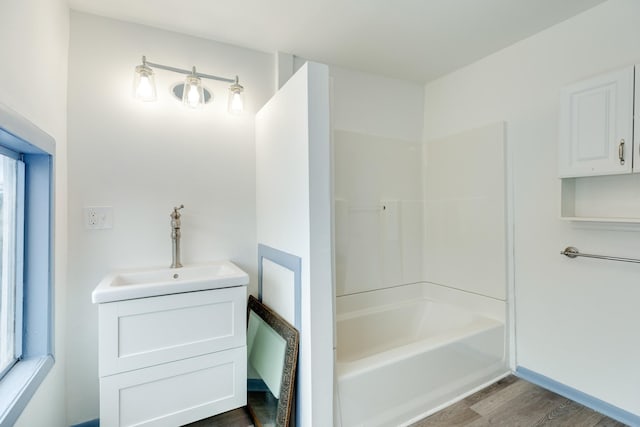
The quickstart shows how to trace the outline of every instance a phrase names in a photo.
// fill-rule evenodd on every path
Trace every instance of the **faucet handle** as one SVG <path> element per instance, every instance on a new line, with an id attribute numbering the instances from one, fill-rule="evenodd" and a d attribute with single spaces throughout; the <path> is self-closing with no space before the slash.
<path id="1" fill-rule="evenodd" d="M 170 216 L 171 216 L 172 219 L 177 220 L 180 218 L 180 214 L 178 211 L 184 208 L 184 206 L 182 203 L 179 207 L 175 207 L 174 206 L 173 211 Z"/>

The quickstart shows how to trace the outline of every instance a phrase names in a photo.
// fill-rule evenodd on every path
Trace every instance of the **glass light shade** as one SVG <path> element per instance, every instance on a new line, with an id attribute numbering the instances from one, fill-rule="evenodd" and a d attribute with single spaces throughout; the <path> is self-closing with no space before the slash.
<path id="1" fill-rule="evenodd" d="M 149 67 L 143 64 L 143 65 L 136 66 L 134 75 L 133 94 L 134 98 L 144 101 L 156 101 L 157 97 L 154 76 L 153 70 Z"/>
<path id="2" fill-rule="evenodd" d="M 183 92 L 183 96 L 182 100 L 184 105 L 193 108 L 198 108 L 203 106 L 205 100 L 203 88 L 201 82 L 200 78 L 192 74 L 187 77 L 184 86 Z"/>
<path id="3" fill-rule="evenodd" d="M 243 112 L 244 104 L 244 88 L 236 82 L 229 87 L 228 108 L 229 113 L 238 114 Z"/>

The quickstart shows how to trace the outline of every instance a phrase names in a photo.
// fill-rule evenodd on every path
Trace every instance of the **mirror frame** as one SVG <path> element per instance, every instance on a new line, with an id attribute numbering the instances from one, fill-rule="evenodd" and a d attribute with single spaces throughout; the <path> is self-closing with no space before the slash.
<path id="1" fill-rule="evenodd" d="M 251 294 L 248 299 L 247 312 L 247 328 L 249 324 L 249 317 L 252 310 L 257 315 L 285 340 L 286 344 L 284 360 L 284 367 L 282 376 L 275 423 L 276 427 L 288 427 L 290 423 L 294 392 L 298 358 L 299 340 L 299 331 L 278 314 L 260 301 Z M 257 427 L 262 425 L 251 406 L 247 395 L 247 405 L 250 415 Z"/>

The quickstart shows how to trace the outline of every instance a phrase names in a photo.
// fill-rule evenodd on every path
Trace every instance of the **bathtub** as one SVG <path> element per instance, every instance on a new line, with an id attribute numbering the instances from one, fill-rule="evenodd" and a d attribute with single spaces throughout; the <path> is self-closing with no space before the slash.
<path id="1" fill-rule="evenodd" d="M 479 387 L 499 378 L 508 372 L 505 359 L 505 329 L 503 321 L 479 314 L 469 309 L 432 299 L 419 284 L 410 288 L 390 289 L 349 296 L 349 301 L 339 301 L 336 316 L 336 361 L 338 422 L 342 427 L 361 426 L 395 426 L 407 424 L 429 414 L 442 405 L 455 401 Z"/>

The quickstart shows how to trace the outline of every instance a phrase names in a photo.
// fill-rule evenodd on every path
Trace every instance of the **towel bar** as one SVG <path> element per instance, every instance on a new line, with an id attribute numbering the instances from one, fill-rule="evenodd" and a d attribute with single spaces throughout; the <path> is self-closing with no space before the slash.
<path id="1" fill-rule="evenodd" d="M 578 249 L 571 246 L 569 246 L 559 253 L 562 255 L 564 255 L 570 258 L 583 257 L 615 261 L 635 263 L 640 263 L 640 259 L 629 258 L 609 256 L 580 253 Z"/>

